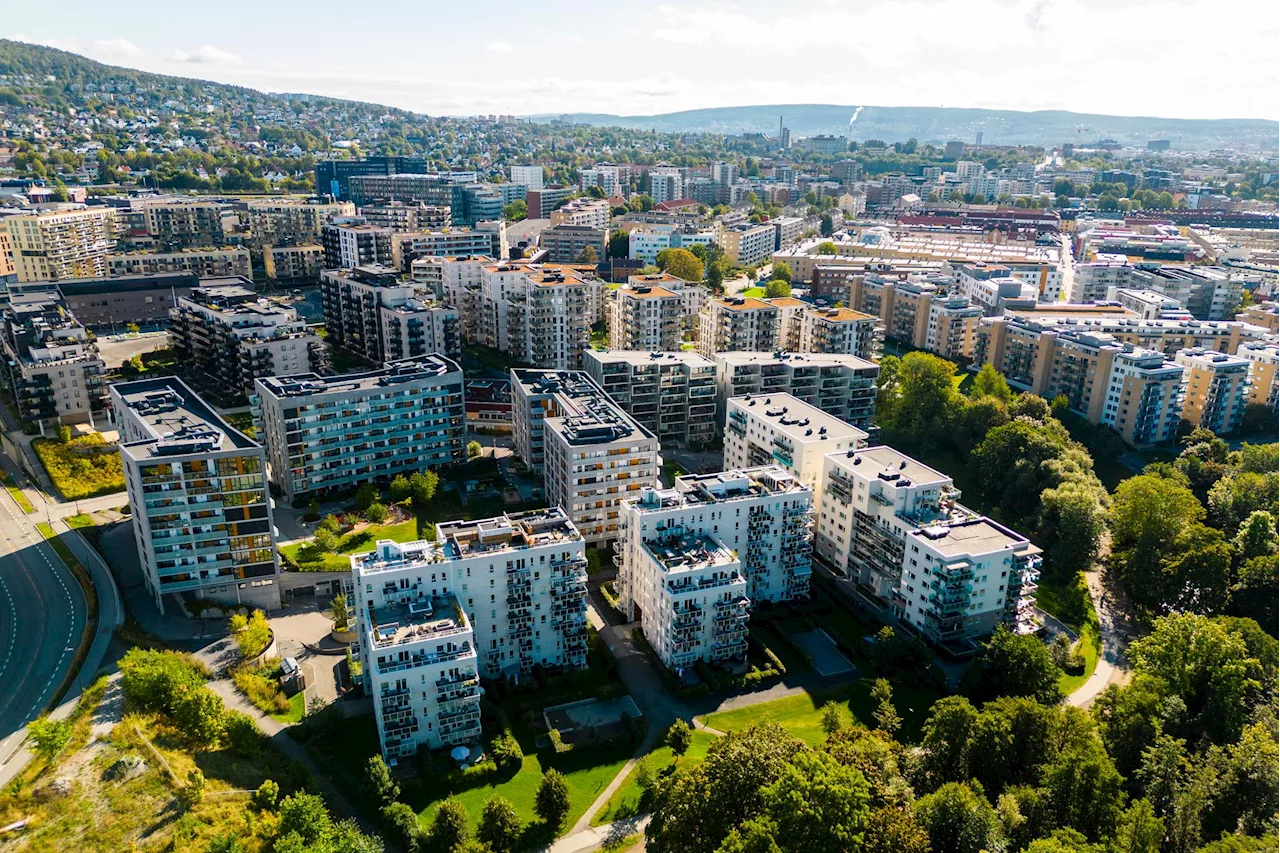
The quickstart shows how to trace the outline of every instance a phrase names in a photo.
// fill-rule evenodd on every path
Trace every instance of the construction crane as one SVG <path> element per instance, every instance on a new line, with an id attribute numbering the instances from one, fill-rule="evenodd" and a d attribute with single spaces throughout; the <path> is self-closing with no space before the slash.
<path id="1" fill-rule="evenodd" d="M 1081 134 L 1092 129 L 1090 126 L 1082 125 L 1076 125 L 1076 145 L 1079 146 L 1081 142 Z"/>

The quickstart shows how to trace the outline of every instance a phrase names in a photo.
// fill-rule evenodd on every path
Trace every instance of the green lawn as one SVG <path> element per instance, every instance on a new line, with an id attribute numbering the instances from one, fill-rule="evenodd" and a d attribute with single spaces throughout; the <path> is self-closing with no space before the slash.
<path id="1" fill-rule="evenodd" d="M 1080 650 L 1086 662 L 1083 671 L 1079 674 L 1062 673 L 1059 678 L 1059 687 L 1063 694 L 1068 696 L 1083 685 L 1093 674 L 1098 662 L 1100 651 L 1100 635 L 1097 627 L 1091 624 L 1086 626 L 1081 635 L 1082 640 Z"/>
<path id="2" fill-rule="evenodd" d="M 289 698 L 290 708 L 288 712 L 282 714 L 272 713 L 269 715 L 277 721 L 284 724 L 291 724 L 301 722 L 306 713 L 306 702 L 305 693 L 299 692 Z"/>
<path id="3" fill-rule="evenodd" d="M 35 513 L 36 509 L 21 489 L 14 484 L 12 478 L 6 475 L 3 480 L 6 489 L 12 498 L 24 513 L 29 514 Z"/>
<path id="4" fill-rule="evenodd" d="M 874 727 L 873 706 L 868 679 L 861 679 L 851 683 L 816 690 L 732 711 L 713 713 L 702 719 L 707 726 L 722 731 L 742 731 L 760 723 L 776 722 L 809 745 L 818 745 L 826 739 L 821 724 L 821 708 L 828 700 L 845 704 L 856 720 Z M 899 736 L 908 741 L 916 740 L 929 709 L 939 695 L 933 691 L 895 682 L 893 686 L 893 702 L 904 723 Z"/>
<path id="5" fill-rule="evenodd" d="M 689 473 L 679 463 L 673 460 L 669 460 L 663 462 L 662 472 L 664 483 L 669 487 L 674 487 L 674 478 Z"/>
<path id="6" fill-rule="evenodd" d="M 74 529 L 78 529 L 94 527 L 95 523 L 91 516 L 83 514 L 66 517 L 64 520 L 68 527 Z"/>
<path id="7" fill-rule="evenodd" d="M 764 298 L 766 295 L 766 290 L 764 287 L 757 286 L 744 289 L 739 295 L 743 297 L 752 298 Z"/>
<path id="8" fill-rule="evenodd" d="M 1062 673 L 1058 684 L 1065 695 L 1082 686 L 1094 672 L 1099 658 L 1101 641 L 1096 611 L 1081 572 L 1074 587 L 1041 578 L 1036 594 L 1038 606 L 1060 620 L 1078 634 L 1082 639 L 1080 650 L 1085 660 L 1085 666 L 1081 674 Z"/>
<path id="9" fill-rule="evenodd" d="M 639 813 L 642 793 L 636 777 L 636 769 L 634 766 L 622 784 L 591 820 L 591 825 L 598 826 L 620 819 L 632 817 Z M 690 748 L 678 763 L 671 749 L 663 743 L 648 754 L 655 776 L 661 776 L 665 771 L 673 772 L 677 766 L 687 767 L 696 765 L 702 762 L 716 737 L 700 730 L 695 730 Z"/>
<path id="10" fill-rule="evenodd" d="M 375 543 L 382 539 L 391 539 L 398 542 L 414 541 L 419 538 L 417 518 L 394 524 L 372 525 L 346 534 L 340 538 L 337 552 L 324 555 L 320 561 L 300 563 L 298 557 L 300 551 L 308 544 L 300 542 L 281 547 L 280 552 L 289 561 L 306 571 L 342 571 L 350 568 L 350 554 L 373 550 Z"/>

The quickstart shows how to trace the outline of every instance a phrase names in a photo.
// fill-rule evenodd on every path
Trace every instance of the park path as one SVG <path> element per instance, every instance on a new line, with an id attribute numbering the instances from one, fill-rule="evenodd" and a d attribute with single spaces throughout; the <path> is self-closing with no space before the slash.
<path id="1" fill-rule="evenodd" d="M 1096 569 L 1085 574 L 1088 590 L 1098 616 L 1101 639 L 1099 658 L 1093 674 L 1066 699 L 1069 704 L 1078 707 L 1087 707 L 1112 683 L 1125 684 L 1130 676 L 1125 653 L 1131 629 L 1116 604 L 1114 595 L 1104 588 L 1101 572 Z"/>

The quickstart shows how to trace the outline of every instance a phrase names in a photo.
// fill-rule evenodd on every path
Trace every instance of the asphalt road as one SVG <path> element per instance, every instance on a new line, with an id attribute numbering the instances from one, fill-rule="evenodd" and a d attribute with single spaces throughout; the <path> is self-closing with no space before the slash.
<path id="1" fill-rule="evenodd" d="M 48 707 L 68 671 L 84 630 L 88 604 L 78 583 L 35 527 L 36 516 L 26 516 L 7 495 L 0 495 L 0 686 L 0 741 L 4 740 Z"/>

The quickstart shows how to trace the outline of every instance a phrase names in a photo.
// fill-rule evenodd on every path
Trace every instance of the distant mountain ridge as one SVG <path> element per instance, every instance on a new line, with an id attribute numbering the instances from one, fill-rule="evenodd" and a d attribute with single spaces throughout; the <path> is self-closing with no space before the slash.
<path id="1" fill-rule="evenodd" d="M 850 118 L 857 112 L 852 135 L 855 140 L 879 139 L 890 143 L 914 137 L 921 142 L 943 142 L 954 139 L 973 144 L 979 131 L 985 144 L 1056 145 L 1077 140 L 1077 127 L 1089 128 L 1080 132 L 1081 143 L 1108 137 L 1122 142 L 1143 144 L 1152 139 L 1170 139 L 1176 148 L 1212 147 L 1215 143 L 1242 142 L 1274 147 L 1280 123 L 1263 119 L 1192 119 L 1114 116 L 1055 110 L 1026 111 L 938 107 L 895 107 L 815 104 L 794 104 L 709 108 L 645 116 L 626 116 L 592 113 L 576 113 L 563 116 L 575 123 L 648 129 L 667 132 L 764 133 L 776 136 L 780 119 L 796 138 L 822 134 L 847 135 Z M 546 120 L 562 116 L 545 115 L 532 118 Z"/>

